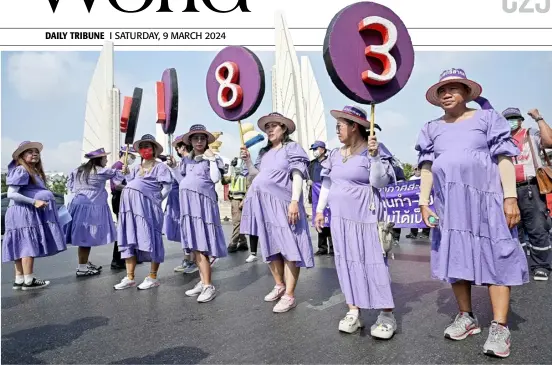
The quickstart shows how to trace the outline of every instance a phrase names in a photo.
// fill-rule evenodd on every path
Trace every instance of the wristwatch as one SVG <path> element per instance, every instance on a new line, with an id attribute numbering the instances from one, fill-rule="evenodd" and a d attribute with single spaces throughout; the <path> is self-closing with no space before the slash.
<path id="1" fill-rule="evenodd" d="M 535 122 L 538 122 L 545 119 L 541 116 L 536 118 L 535 117 Z"/>

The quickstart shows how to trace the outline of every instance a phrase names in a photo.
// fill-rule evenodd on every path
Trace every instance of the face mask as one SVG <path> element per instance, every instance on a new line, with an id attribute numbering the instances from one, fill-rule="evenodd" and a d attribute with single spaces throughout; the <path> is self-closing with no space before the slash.
<path id="1" fill-rule="evenodd" d="M 149 160 L 153 158 L 153 148 L 149 147 L 151 148 L 142 148 L 139 150 L 140 156 L 144 159 Z"/>
<path id="2" fill-rule="evenodd" d="M 318 158 L 320 156 L 320 152 L 318 151 L 314 151 L 313 155 L 314 155 L 315 158 Z"/>
<path id="3" fill-rule="evenodd" d="M 514 120 L 509 120 L 509 122 L 511 130 L 515 130 L 518 129 L 519 125 L 519 121 L 516 119 L 512 119 Z"/>

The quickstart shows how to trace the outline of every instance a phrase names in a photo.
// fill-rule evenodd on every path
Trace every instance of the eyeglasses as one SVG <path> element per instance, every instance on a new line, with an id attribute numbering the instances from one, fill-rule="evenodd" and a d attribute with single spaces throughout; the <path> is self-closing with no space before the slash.
<path id="1" fill-rule="evenodd" d="M 208 138 L 206 136 L 202 135 L 194 135 L 196 136 L 192 136 L 191 140 L 194 141 L 207 141 Z"/>

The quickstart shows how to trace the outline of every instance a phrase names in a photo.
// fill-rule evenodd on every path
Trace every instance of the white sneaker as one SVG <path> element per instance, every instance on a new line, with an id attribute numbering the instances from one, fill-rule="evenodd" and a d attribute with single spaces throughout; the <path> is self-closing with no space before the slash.
<path id="1" fill-rule="evenodd" d="M 246 263 L 250 263 L 254 262 L 258 260 L 258 257 L 255 255 L 251 255 L 246 259 Z"/>
<path id="2" fill-rule="evenodd" d="M 350 313 L 347 313 L 345 317 L 339 322 L 339 326 L 338 327 L 339 331 L 347 333 L 353 333 L 357 331 L 358 329 L 363 327 L 363 325 L 358 315 L 354 315 Z"/>
<path id="3" fill-rule="evenodd" d="M 121 281 L 119 284 L 114 285 L 114 289 L 117 290 L 121 290 L 136 286 L 136 284 L 135 280 L 131 280 L 126 275 Z"/>
<path id="4" fill-rule="evenodd" d="M 201 281 L 199 281 L 193 288 L 185 292 L 186 295 L 192 297 L 197 296 L 201 294 L 203 290 L 203 285 Z"/>
<path id="5" fill-rule="evenodd" d="M 286 288 L 283 286 L 276 286 L 264 297 L 264 301 L 269 302 L 273 302 L 279 299 L 285 294 Z"/>
<path id="6" fill-rule="evenodd" d="M 144 290 L 153 288 L 159 286 L 160 284 L 158 279 L 154 279 L 149 276 L 147 276 L 144 280 L 138 287 L 139 290 Z"/>
<path id="7" fill-rule="evenodd" d="M 209 286 L 203 286 L 202 293 L 198 296 L 197 301 L 203 303 L 208 302 L 215 298 L 216 294 L 215 286 L 211 285 L 207 285 Z"/>

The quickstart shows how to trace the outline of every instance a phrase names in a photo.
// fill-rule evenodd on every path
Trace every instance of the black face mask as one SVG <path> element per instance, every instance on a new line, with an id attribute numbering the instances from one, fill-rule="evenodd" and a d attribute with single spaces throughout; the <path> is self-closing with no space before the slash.
<path id="1" fill-rule="evenodd" d="M 231 166 L 236 167 L 238 162 L 238 160 L 239 159 L 235 158 L 231 161 Z"/>

